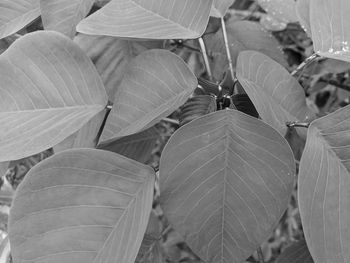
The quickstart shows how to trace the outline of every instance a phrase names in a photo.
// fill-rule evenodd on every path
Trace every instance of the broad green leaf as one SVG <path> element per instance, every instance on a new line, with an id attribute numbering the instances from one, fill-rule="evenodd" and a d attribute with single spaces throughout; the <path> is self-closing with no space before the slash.
<path id="1" fill-rule="evenodd" d="M 347 18 L 350 11 L 350 2 L 347 0 L 310 0 L 310 20 L 313 43 L 315 52 L 316 52 L 322 56 L 338 59 L 350 62 L 350 19 Z"/>
<path id="2" fill-rule="evenodd" d="M 9 234 L 14 262 L 43 262 L 47 263 L 66 262 L 82 263 L 113 262 L 134 263 L 146 229 L 152 205 L 154 186 L 154 171 L 149 167 L 119 155 L 105 151 L 93 149 L 75 149 L 59 153 L 45 160 L 31 169 L 19 187 L 11 209 L 9 224 Z"/>
<path id="3" fill-rule="evenodd" d="M 142 52 L 149 49 L 162 47 L 162 41 L 132 41 L 120 39 L 114 37 L 102 36 L 95 36 L 79 34 L 74 40 L 91 59 L 95 65 L 103 81 L 110 101 L 114 101 L 115 93 L 121 82 L 125 72 L 127 64 L 135 57 Z"/>
<path id="4" fill-rule="evenodd" d="M 213 0 L 164 0 L 160 1 L 140 0 L 113 0 L 102 8 L 79 23 L 77 29 L 79 32 L 92 35 L 103 35 L 132 38 L 161 39 L 192 39 L 200 37 L 206 29 Z"/>
<path id="5" fill-rule="evenodd" d="M 311 254 L 316 263 L 339 263 L 350 262 L 350 221 L 350 194 L 349 196 L 350 182 L 349 164 L 350 154 L 349 148 L 350 140 L 350 106 L 348 106 L 312 122 L 308 130 L 306 145 L 301 160 L 299 173 L 298 192 L 299 207 L 305 236 Z"/>
<path id="6" fill-rule="evenodd" d="M 38 17 L 40 16 L 40 11 L 39 0 L 2 0 L 0 3 L 0 39 L 8 36 L 13 34 L 17 32 L 26 26 Z"/>
<path id="7" fill-rule="evenodd" d="M 224 17 L 229 8 L 235 1 L 236 0 L 213 0 L 213 2 L 211 10 L 210 15 L 216 17 Z"/>
<path id="8" fill-rule="evenodd" d="M 300 24 L 306 33 L 310 36 L 311 36 L 310 14 L 310 0 L 298 0 L 296 4 L 296 13 Z"/>
<path id="9" fill-rule="evenodd" d="M 193 121 L 177 130 L 170 139 L 162 153 L 160 164 L 160 189 L 161 195 L 160 202 L 165 214 L 174 227 L 185 239 L 193 251 L 201 257 L 206 263 L 241 262 L 248 258 L 269 235 L 286 209 L 293 187 L 295 167 L 293 154 L 286 140 L 276 131 L 272 127 L 257 119 L 235 110 L 224 110 L 209 114 Z"/>
<path id="10" fill-rule="evenodd" d="M 279 20 L 286 23 L 294 22 L 298 21 L 298 19 L 296 13 L 296 1 L 294 0 L 257 0 L 258 4 L 269 14 Z"/>
<path id="11" fill-rule="evenodd" d="M 162 118 L 167 116 L 174 111 L 186 101 L 197 85 L 197 79 L 183 60 L 175 54 L 165 50 L 154 49 L 143 52 L 131 61 L 125 71 L 124 77 L 122 82 L 116 93 L 113 108 L 109 115 L 101 137 L 101 142 L 133 134 L 152 126 Z"/>
<path id="12" fill-rule="evenodd" d="M 57 144 L 78 130 L 94 116 L 104 108 L 107 102 L 107 97 L 101 80 L 91 61 L 77 45 L 62 34 L 51 31 L 38 31 L 22 37 L 10 46 L 0 57 L 0 161 L 15 160 L 40 152 Z"/>
<path id="13" fill-rule="evenodd" d="M 295 243 L 286 248 L 283 252 L 277 259 L 276 263 L 314 263 L 314 262 L 311 256 L 306 243 L 304 239 Z"/>
<path id="14" fill-rule="evenodd" d="M 75 26 L 88 14 L 95 0 L 40 0 L 41 15 L 44 28 L 47 30 L 54 30 L 66 35 L 71 38 L 75 37 L 76 31 Z"/>
<path id="15" fill-rule="evenodd" d="M 284 136 L 287 130 L 286 122 L 291 121 L 307 121 L 313 118 L 314 115 L 306 104 L 305 94 L 303 89 L 295 78 L 288 73 L 289 72 L 279 64 L 265 55 L 255 51 L 245 51 L 240 53 L 237 64 L 237 78 L 252 101 L 256 108 L 261 118 L 277 130 Z"/>
<path id="16" fill-rule="evenodd" d="M 109 151 L 117 153 L 125 156 L 129 158 L 137 161 L 141 163 L 147 163 L 149 160 L 158 140 L 160 135 L 158 131 L 154 126 L 150 128 L 145 130 L 138 133 L 123 137 L 119 139 L 106 142 L 102 143 L 97 147 L 100 149 Z"/>

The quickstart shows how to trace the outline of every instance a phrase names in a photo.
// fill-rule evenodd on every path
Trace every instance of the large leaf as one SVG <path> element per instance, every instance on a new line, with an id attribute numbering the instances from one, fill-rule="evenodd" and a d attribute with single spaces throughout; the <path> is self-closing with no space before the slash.
<path id="1" fill-rule="evenodd" d="M 350 19 L 347 18 L 350 11 L 350 2 L 347 0 L 311 0 L 310 5 L 310 19 L 312 35 L 315 52 L 323 56 L 334 58 L 350 62 Z"/>
<path id="2" fill-rule="evenodd" d="M 306 104 L 305 94 L 303 89 L 295 78 L 288 73 L 289 72 L 279 64 L 265 55 L 255 51 L 245 51 L 240 53 L 237 64 L 237 78 L 247 93 L 254 104 L 258 112 L 262 119 L 284 135 L 287 130 L 286 122 L 291 121 L 306 121 L 313 118 L 314 114 L 309 109 Z"/>
<path id="3" fill-rule="evenodd" d="M 161 205 L 166 216 L 194 251 L 207 263 L 241 262 L 253 253 L 257 248 L 270 234 L 285 210 L 292 192 L 295 170 L 294 157 L 286 140 L 276 131 L 268 125 L 257 119 L 235 110 L 225 110 L 215 112 L 195 120 L 177 130 L 170 139 L 162 154 L 160 164 L 160 177 Z"/>
<path id="4" fill-rule="evenodd" d="M 114 101 L 115 92 L 121 83 L 123 77 L 128 63 L 135 57 L 142 52 L 148 49 L 157 48 L 162 48 L 162 41 L 132 41 L 120 39 L 114 37 L 102 36 L 95 36 L 79 34 L 74 40 L 84 51 L 91 59 L 94 63 L 103 81 L 110 101 Z"/>
<path id="5" fill-rule="evenodd" d="M 299 21 L 298 20 L 296 12 L 296 1 L 294 0 L 257 0 L 258 4 L 269 14 L 279 20 L 286 23 Z"/>
<path id="6" fill-rule="evenodd" d="M 311 256 L 306 243 L 304 239 L 301 241 L 297 242 L 286 248 L 283 252 L 277 259 L 276 263 L 314 263 L 314 262 Z"/>
<path id="7" fill-rule="evenodd" d="M 82 263 L 113 262 L 134 263 L 139 248 L 147 225 L 153 198 L 154 172 L 151 168 L 119 155 L 110 152 L 92 149 L 79 149 L 65 151 L 45 160 L 30 170 L 19 187 L 11 210 L 9 222 L 9 234 L 14 262 L 43 262 L 47 263 L 66 262 Z"/>
<path id="8" fill-rule="evenodd" d="M 47 30 L 54 30 L 66 35 L 71 38 L 75 37 L 76 31 L 75 26 L 87 15 L 91 8 L 95 0 L 40 0 L 41 15 L 44 27 Z"/>
<path id="9" fill-rule="evenodd" d="M 197 86 L 197 79 L 182 59 L 169 51 L 155 49 L 146 51 L 142 53 L 131 61 L 128 66 L 124 76 L 123 81 L 117 91 L 112 111 L 109 116 L 101 137 L 101 141 L 108 140 L 132 134 L 152 126 L 164 117 L 166 117 L 184 103 Z"/>
<path id="10" fill-rule="evenodd" d="M 309 36 L 311 36 L 310 14 L 310 1 L 312 0 L 298 0 L 296 4 L 296 12 L 298 19 L 299 22 L 302 27 Z"/>
<path id="11" fill-rule="evenodd" d="M 213 0 L 164 0 L 160 1 L 140 0 L 113 0 L 95 13 L 91 15 L 79 23 L 77 29 L 79 32 L 92 35 L 103 35 L 133 38 L 160 39 L 191 39 L 200 37 L 206 29 Z"/>
<path id="12" fill-rule="evenodd" d="M 6 51 L 0 56 L 0 161 L 19 159 L 42 151 L 55 145 L 78 130 L 94 116 L 104 108 L 107 102 L 107 97 L 101 80 L 91 61 L 77 45 L 69 39 L 59 33 L 48 31 L 39 31 L 26 35 L 18 40 Z"/>
<path id="13" fill-rule="evenodd" d="M 350 142 L 350 105 L 333 113 L 312 122 L 308 130 L 307 141 L 300 165 L 298 188 L 298 195 L 299 205 L 304 233 L 311 254 L 316 263 L 339 263 L 350 262 L 350 250 L 348 249 L 350 245 L 350 194 L 349 196 L 350 182 L 349 164 L 350 154 L 349 148 Z"/>
<path id="14" fill-rule="evenodd" d="M 224 17 L 229 8 L 235 1 L 236 0 L 213 0 L 213 3 L 210 15 L 216 17 Z"/>
<path id="15" fill-rule="evenodd" d="M 15 33 L 20 30 L 26 26 L 39 16 L 40 14 L 39 0 L 2 0 L 0 3 L 0 39 L 6 37 Z"/>

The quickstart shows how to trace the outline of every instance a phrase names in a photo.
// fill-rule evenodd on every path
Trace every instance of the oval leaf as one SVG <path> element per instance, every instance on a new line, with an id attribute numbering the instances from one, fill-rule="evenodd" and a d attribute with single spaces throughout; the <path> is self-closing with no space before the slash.
<path id="1" fill-rule="evenodd" d="M 6 1 L 0 1 L 0 39 L 8 36 L 13 34 L 17 32 L 26 26 L 30 23 L 35 19 L 40 16 L 40 11 L 39 0 L 12 0 Z"/>
<path id="2" fill-rule="evenodd" d="M 192 39 L 200 37 L 206 29 L 213 0 L 198 0 L 194 1 L 182 0 L 168 0 L 160 1 L 138 0 L 113 0 L 99 10 L 82 21 L 78 24 L 77 29 L 79 32 L 92 35 L 104 35 L 120 37 L 155 39 Z"/>
<path id="3" fill-rule="evenodd" d="M 60 262 L 89 263 L 98 262 L 113 262 L 134 263 L 146 229 L 153 198 L 154 172 L 151 168 L 119 155 L 110 152 L 92 149 L 79 149 L 65 151 L 45 160 L 30 170 L 19 187 L 11 210 L 9 222 L 9 234 L 14 262 L 43 262 L 47 263 Z"/>
<path id="4" fill-rule="evenodd" d="M 69 39 L 59 33 L 47 31 L 38 31 L 22 37 L 13 44 L 0 57 L 0 161 L 15 160 L 40 152 L 57 144 L 78 130 L 94 116 L 104 108 L 107 102 L 107 97 L 102 82 L 91 61 L 77 45 Z"/>
<path id="5" fill-rule="evenodd" d="M 132 134 L 152 126 L 162 118 L 167 116 L 183 104 L 184 104 L 197 85 L 197 79 L 182 59 L 169 51 L 153 49 L 142 53 L 131 61 L 128 66 L 124 76 L 123 81 L 116 94 L 113 108 L 108 118 L 101 137 L 101 142 Z"/>
<path id="6" fill-rule="evenodd" d="M 350 184 L 350 162 L 349 164 L 350 154 L 349 148 L 350 142 L 350 106 L 348 106 L 312 122 L 308 130 L 307 140 L 304 152 L 301 159 L 299 175 L 298 192 L 299 207 L 305 236 L 310 252 L 315 261 L 319 263 L 327 262 L 338 263 L 350 262 L 350 252 L 348 248 L 350 245 L 350 212 L 348 208 L 350 207 L 350 198 L 349 194 Z"/>
<path id="7" fill-rule="evenodd" d="M 54 30 L 66 35 L 71 38 L 75 37 L 76 32 L 75 28 L 78 23 L 88 14 L 95 0 L 40 0 L 41 15 L 44 28 L 47 30 Z"/>
<path id="8" fill-rule="evenodd" d="M 314 115 L 306 104 L 305 92 L 296 79 L 292 76 L 279 64 L 265 55 L 261 53 L 253 51 L 245 51 L 240 53 L 237 64 L 237 78 L 247 93 L 254 104 L 258 112 L 262 119 L 284 135 L 287 130 L 286 122 L 291 121 L 306 121 L 312 119 Z"/>
<path id="9" fill-rule="evenodd" d="M 251 255 L 257 248 L 270 234 L 285 210 L 292 192 L 295 170 L 294 157 L 286 140 L 276 131 L 262 121 L 235 110 L 223 110 L 199 118 L 182 127 L 171 137 L 162 154 L 160 164 L 160 185 L 161 195 L 160 202 L 166 216 L 176 229 L 185 239 L 195 253 L 208 263 L 227 262 L 241 262 Z"/>
<path id="10" fill-rule="evenodd" d="M 283 252 L 278 258 L 276 262 L 277 263 L 314 263 L 314 262 L 311 256 L 306 243 L 305 240 L 304 240 L 297 242 L 290 246 L 286 248 Z"/>
<path id="11" fill-rule="evenodd" d="M 235 1 L 236 0 L 213 0 L 212 8 L 211 11 L 210 15 L 216 17 L 224 17 L 229 8 Z"/>

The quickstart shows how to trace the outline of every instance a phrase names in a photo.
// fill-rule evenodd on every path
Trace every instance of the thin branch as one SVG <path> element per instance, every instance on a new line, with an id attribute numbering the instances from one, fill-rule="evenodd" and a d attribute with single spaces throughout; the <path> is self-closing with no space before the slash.
<path id="1" fill-rule="evenodd" d="M 168 118 L 163 118 L 162 121 L 166 122 L 179 126 L 180 125 L 178 120 L 176 120 Z"/>
<path id="2" fill-rule="evenodd" d="M 310 123 L 304 122 L 300 122 L 292 121 L 290 122 L 286 122 L 286 126 L 290 128 L 296 127 L 300 127 L 307 128 L 310 126 Z"/>
<path id="3" fill-rule="evenodd" d="M 209 59 L 206 48 L 205 43 L 202 37 L 201 36 L 198 40 L 199 42 L 202 53 L 202 54 L 204 61 L 207 73 L 210 80 L 214 79 L 213 78 L 212 73 L 210 66 Z"/>
<path id="4" fill-rule="evenodd" d="M 338 81 L 330 79 L 331 80 L 329 80 L 322 78 L 318 81 L 323 82 L 325 82 L 326 83 L 337 87 L 338 88 L 348 91 L 350 91 L 350 86 L 340 83 Z"/>
<path id="5" fill-rule="evenodd" d="M 260 246 L 259 247 L 257 250 L 258 259 L 259 263 L 265 263 L 264 260 L 264 258 L 262 250 Z"/>
<path id="6" fill-rule="evenodd" d="M 315 53 L 314 53 L 303 61 L 291 74 L 293 76 L 295 76 L 302 72 L 302 71 L 316 59 L 320 56 L 319 55 Z"/>
<path id="7" fill-rule="evenodd" d="M 234 83 L 234 85 L 237 81 L 237 79 L 234 72 L 233 68 L 233 64 L 232 57 L 230 51 L 228 40 L 226 25 L 223 17 L 221 17 L 221 23 L 223 34 L 226 51 L 226 54 L 228 59 L 230 72 L 232 79 Z"/>

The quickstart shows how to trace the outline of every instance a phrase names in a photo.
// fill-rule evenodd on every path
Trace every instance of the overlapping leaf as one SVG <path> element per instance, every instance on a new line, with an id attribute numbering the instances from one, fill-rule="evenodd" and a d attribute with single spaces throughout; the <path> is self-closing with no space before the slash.
<path id="1" fill-rule="evenodd" d="M 0 39 L 6 37 L 15 33 L 25 27 L 40 15 L 40 11 L 39 0 L 2 0 L 0 3 Z"/>
<path id="2" fill-rule="evenodd" d="M 298 0 L 296 4 L 296 9 L 298 20 L 302 27 L 310 37 L 311 35 L 310 14 L 310 0 Z"/>
<path id="3" fill-rule="evenodd" d="M 142 53 L 131 61 L 128 66 L 121 84 L 117 91 L 112 111 L 109 115 L 101 137 L 101 142 L 117 138 L 135 133 L 152 126 L 162 118 L 167 116 L 179 107 L 186 101 L 197 85 L 197 79 L 182 59 L 169 51 L 154 49 Z"/>
<path id="4" fill-rule="evenodd" d="M 15 160 L 40 152 L 55 145 L 78 130 L 94 116 L 104 108 L 107 102 L 107 97 L 101 79 L 90 60 L 79 47 L 75 45 L 72 41 L 59 33 L 48 31 L 40 31 L 26 35 L 18 40 L 5 52 L 0 56 L 0 161 Z"/>
<path id="5" fill-rule="evenodd" d="M 277 263 L 314 263 L 314 262 L 311 256 L 306 243 L 305 240 L 303 240 L 293 244 L 285 249 L 278 258 L 276 262 Z"/>
<path id="6" fill-rule="evenodd" d="M 307 141 L 300 165 L 298 188 L 298 194 L 299 206 L 305 237 L 311 254 L 316 263 L 342 263 L 350 261 L 350 252 L 348 248 L 350 245 L 350 212 L 348 208 L 350 205 L 350 198 L 349 194 L 350 184 L 350 175 L 349 171 L 350 167 L 350 107 L 348 106 L 333 113 L 312 122 L 308 130 Z"/>
<path id="7" fill-rule="evenodd" d="M 229 8 L 235 1 L 236 0 L 213 0 L 213 3 L 210 15 L 216 17 L 224 17 L 226 13 Z"/>
<path id="8" fill-rule="evenodd" d="M 76 31 L 75 26 L 87 15 L 91 8 L 95 0 L 40 0 L 41 15 L 44 27 L 47 30 L 54 30 L 66 35 L 71 38 L 75 37 Z"/>
<path id="9" fill-rule="evenodd" d="M 315 51 L 323 56 L 334 58 L 350 62 L 350 19 L 347 18 L 350 11 L 350 2 L 346 0 L 311 0 L 310 5 L 310 19 L 313 42 Z"/>
<path id="10" fill-rule="evenodd" d="M 43 161 L 31 170 L 20 185 L 12 206 L 9 223 L 9 231 L 12 255 L 15 262 L 71 262 L 78 263 L 113 262 L 134 263 L 146 229 L 153 199 L 154 171 L 149 167 L 111 152 L 92 149 L 77 149 L 63 152 Z"/>
<path id="11" fill-rule="evenodd" d="M 103 35 L 133 38 L 160 39 L 191 39 L 200 37 L 204 32 L 207 25 L 213 0 L 163 0 L 159 1 L 139 0 L 113 0 L 96 12 L 91 15 L 78 24 L 77 30 L 82 33 L 93 35 Z"/>
<path id="12" fill-rule="evenodd" d="M 298 21 L 298 19 L 296 13 L 296 1 L 294 0 L 257 0 L 258 4 L 269 14 L 279 20 L 286 23 L 294 22 Z"/>
<path id="13" fill-rule="evenodd" d="M 247 93 L 254 104 L 258 112 L 262 119 L 284 135 L 287 130 L 286 122 L 291 121 L 304 121 L 312 119 L 315 115 L 309 109 L 306 104 L 305 94 L 303 89 L 295 78 L 290 75 L 287 70 L 273 60 L 261 53 L 254 51 L 245 51 L 240 53 L 237 64 L 237 78 Z"/>
<path id="14" fill-rule="evenodd" d="M 295 167 L 293 154 L 284 138 L 276 131 L 262 121 L 235 110 L 222 110 L 199 118 L 182 127 L 171 137 L 162 154 L 160 164 L 160 179 L 161 205 L 167 217 L 193 250 L 197 254 L 207 263 L 242 262 L 254 252 L 259 245 L 266 239 L 286 208 L 293 186 Z"/>

